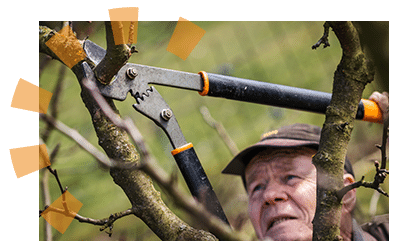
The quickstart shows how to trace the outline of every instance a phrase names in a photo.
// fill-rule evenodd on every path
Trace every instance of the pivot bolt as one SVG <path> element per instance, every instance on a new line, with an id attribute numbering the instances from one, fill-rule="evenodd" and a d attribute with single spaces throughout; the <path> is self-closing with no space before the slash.
<path id="1" fill-rule="evenodd" d="M 173 114 L 171 110 L 169 109 L 164 109 L 160 112 L 162 113 L 160 114 L 162 118 L 166 121 L 170 120 L 172 118 Z"/>
<path id="2" fill-rule="evenodd" d="M 127 76 L 131 79 L 134 79 L 138 74 L 134 68 L 128 68 L 126 72 Z"/>

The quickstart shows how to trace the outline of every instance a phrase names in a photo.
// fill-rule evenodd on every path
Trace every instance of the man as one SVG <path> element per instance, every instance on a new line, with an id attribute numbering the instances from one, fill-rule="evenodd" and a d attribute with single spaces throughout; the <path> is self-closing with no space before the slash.
<path id="1" fill-rule="evenodd" d="M 234 158 L 222 172 L 241 176 L 249 197 L 249 215 L 257 236 L 261 240 L 312 240 L 312 221 L 314 217 L 316 206 L 316 170 L 312 162 L 312 157 L 318 150 L 321 128 L 305 124 L 295 124 L 290 126 L 286 126 L 264 134 L 261 141 L 245 149 Z M 384 223 L 375 223 L 364 227 L 369 233 L 361 229 L 352 217 L 352 213 L 356 202 L 356 189 L 352 189 L 343 198 L 343 204 L 340 231 L 344 240 L 388 240 L 388 217 L 384 217 Z M 344 176 L 344 185 L 349 185 L 355 181 L 352 166 L 346 158 Z M 381 98 L 380 94 L 376 98 Z"/>

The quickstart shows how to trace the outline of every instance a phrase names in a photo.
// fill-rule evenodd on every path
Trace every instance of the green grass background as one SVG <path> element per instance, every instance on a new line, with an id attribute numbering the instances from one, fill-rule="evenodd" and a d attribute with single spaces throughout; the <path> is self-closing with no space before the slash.
<path id="1" fill-rule="evenodd" d="M 132 56 L 129 62 L 196 73 L 202 70 L 210 72 L 327 92 L 331 92 L 334 71 L 341 58 L 341 48 L 332 31 L 329 38 L 331 48 L 312 50 L 311 46 L 321 37 L 323 30 L 323 22 L 193 22 L 206 31 L 205 35 L 185 61 L 165 50 L 177 22 L 139 22 L 137 49 L 139 53 Z M 324 119 L 323 115 L 209 97 L 202 97 L 196 92 L 156 86 L 158 90 L 171 107 L 188 142 L 192 142 L 203 166 L 217 194 L 232 225 L 254 236 L 253 229 L 247 217 L 247 198 L 239 177 L 224 175 L 220 173 L 232 157 L 230 152 L 215 130 L 205 123 L 200 112 L 202 106 L 207 107 L 213 117 L 223 125 L 240 150 L 259 140 L 261 134 L 284 125 L 295 123 L 308 123 L 322 126 Z M 62 184 L 84 205 L 78 213 L 84 216 L 101 219 L 107 217 L 111 214 L 129 208 L 130 204 L 123 192 L 113 181 L 108 172 L 99 168 L 97 162 L 87 153 L 79 148 L 76 143 L 54 130 L 46 144 L 50 152 L 57 143 L 61 143 L 60 152 L 52 167 L 58 170 Z M 74 220 L 66 232 L 61 234 L 54 230 L 55 240 L 159 240 L 144 223 L 132 215 L 119 220 L 115 224 L 111 239 L 96 226 L 80 223 Z M 372 180 L 374 173 L 373 159 L 380 160 L 380 156 L 374 145 L 381 142 L 382 125 L 356 121 L 348 152 L 358 180 L 364 174 L 367 180 Z M 73 73 L 67 68 L 59 104 L 59 120 L 76 130 L 101 150 L 97 143 L 97 139 L 89 115 L 80 97 L 80 87 Z M 115 102 L 122 116 L 131 117 L 143 135 L 151 150 L 161 166 L 169 173 L 178 171 L 174 160 L 170 153 L 172 149 L 167 138 L 160 128 L 134 110 L 131 105 L 136 102 L 132 97 L 122 102 Z M 93 23 L 76 23 L 74 29 L 79 39 L 84 39 L 89 33 L 89 39 L 106 48 L 104 24 L 100 22 Z M 50 91 L 54 90 L 62 63 L 52 60 L 41 70 L 40 87 Z M 370 199 L 375 191 L 362 188 L 357 190 L 358 208 L 355 215 L 361 223 L 369 220 Z M 169 196 L 161 191 L 165 201 L 173 211 L 186 221 L 195 226 L 199 224 L 174 205 Z M 363 97 L 367 99 L 373 91 L 387 91 L 382 83 L 376 81 L 366 87 Z M 381 196 L 377 208 L 377 214 L 389 213 L 388 198 Z M 59 197 L 59 189 L 54 178 L 50 176 L 49 183 L 52 202 Z M 39 239 L 43 240 L 43 226 L 44 218 L 39 218 Z M 60 22 L 43 22 L 53 28 L 60 29 Z M 189 193 L 182 178 L 179 173 L 179 184 Z M 44 124 L 40 120 L 40 133 L 44 131 Z M 40 194 L 40 209 L 45 205 Z M 383 188 L 389 192 L 388 179 Z M 41 62 L 46 59 L 44 55 L 40 55 Z"/>

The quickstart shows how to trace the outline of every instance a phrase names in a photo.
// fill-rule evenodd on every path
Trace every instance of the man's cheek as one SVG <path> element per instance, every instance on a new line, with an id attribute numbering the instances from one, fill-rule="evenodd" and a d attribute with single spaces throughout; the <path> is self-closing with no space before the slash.
<path id="1" fill-rule="evenodd" d="M 296 190 L 294 197 L 302 197 L 301 201 L 304 207 L 308 210 L 315 211 L 316 207 L 316 185 L 313 183 L 305 182 L 300 185 L 299 186 Z"/>
<path id="2" fill-rule="evenodd" d="M 256 232 L 258 236 L 259 237 L 260 237 L 261 229 L 260 212 L 260 208 L 259 208 L 254 204 L 250 203 L 248 207 L 248 213 L 251 221 Z"/>

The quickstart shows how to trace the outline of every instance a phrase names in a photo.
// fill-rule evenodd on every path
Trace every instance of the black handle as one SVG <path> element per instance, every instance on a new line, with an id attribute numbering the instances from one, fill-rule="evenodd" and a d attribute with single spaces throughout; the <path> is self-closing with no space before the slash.
<path id="1" fill-rule="evenodd" d="M 327 108 L 330 103 L 332 95 L 329 93 L 305 89 L 282 85 L 239 78 L 209 73 L 207 72 L 209 84 L 208 96 L 220 97 L 235 100 L 255 103 L 306 111 L 325 114 Z M 364 119 L 364 104 L 360 101 L 357 113 L 356 119 Z"/>
<path id="2" fill-rule="evenodd" d="M 207 177 L 195 152 L 193 147 L 187 147 L 183 151 L 177 150 L 171 151 L 183 176 L 187 184 L 192 195 L 201 203 L 212 213 L 229 225 L 228 221 L 220 203 Z"/>

